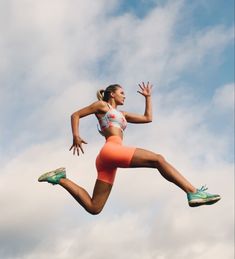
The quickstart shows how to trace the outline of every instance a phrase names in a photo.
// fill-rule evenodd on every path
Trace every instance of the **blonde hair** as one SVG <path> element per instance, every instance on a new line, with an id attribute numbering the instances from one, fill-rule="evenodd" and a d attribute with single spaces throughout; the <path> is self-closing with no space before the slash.
<path id="1" fill-rule="evenodd" d="M 97 99 L 101 101 L 102 100 L 107 102 L 110 98 L 111 93 L 116 91 L 118 87 L 119 89 L 121 86 L 117 84 L 112 84 L 114 85 L 109 85 L 105 90 L 103 89 L 98 90 L 97 93 Z"/>
<path id="2" fill-rule="evenodd" d="M 99 91 L 98 89 L 96 96 L 97 94 L 97 99 L 100 101 L 102 101 L 104 97 L 104 94 L 105 90 L 104 89 L 100 89 Z"/>

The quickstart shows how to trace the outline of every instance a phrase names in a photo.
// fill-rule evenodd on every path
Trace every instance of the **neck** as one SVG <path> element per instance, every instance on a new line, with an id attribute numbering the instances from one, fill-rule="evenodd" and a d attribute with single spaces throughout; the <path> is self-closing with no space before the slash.
<path id="1" fill-rule="evenodd" d="M 112 99 L 111 98 L 108 102 L 115 110 L 117 107 L 117 106 L 116 102 Z"/>

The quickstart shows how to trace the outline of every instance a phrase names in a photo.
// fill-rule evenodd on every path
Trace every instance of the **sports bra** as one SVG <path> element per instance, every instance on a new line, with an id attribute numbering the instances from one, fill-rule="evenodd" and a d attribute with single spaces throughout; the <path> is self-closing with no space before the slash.
<path id="1" fill-rule="evenodd" d="M 115 127 L 119 128 L 123 131 L 124 131 L 127 125 L 127 122 L 122 112 L 119 111 L 115 109 L 108 103 L 107 104 L 110 109 L 105 113 L 105 115 L 99 118 L 98 119 L 100 127 L 101 130 L 98 131 L 102 134 L 104 130 L 111 127 Z"/>

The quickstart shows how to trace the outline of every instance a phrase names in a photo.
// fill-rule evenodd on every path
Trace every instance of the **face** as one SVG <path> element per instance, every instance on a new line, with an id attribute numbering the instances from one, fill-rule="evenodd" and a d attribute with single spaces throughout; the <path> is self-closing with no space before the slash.
<path id="1" fill-rule="evenodd" d="M 123 105 L 125 100 L 125 95 L 124 91 L 122 87 L 118 87 L 115 92 L 114 92 L 111 94 L 115 101 L 117 105 Z"/>

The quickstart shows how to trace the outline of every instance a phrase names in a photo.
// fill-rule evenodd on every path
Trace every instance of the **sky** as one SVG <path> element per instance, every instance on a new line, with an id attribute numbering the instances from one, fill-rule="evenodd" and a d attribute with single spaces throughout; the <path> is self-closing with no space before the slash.
<path id="1" fill-rule="evenodd" d="M 0 160 L 1 164 L 0 181 L 0 259 L 94 259 L 189 259 L 234 259 L 234 36 L 234 1 L 206 0 L 191 1 L 183 0 L 145 0 L 135 1 L 101 0 L 97 1 L 67 0 L 34 1 L 26 0 L 0 0 L 0 121 Z M 125 145 L 141 147 L 161 154 L 191 182 L 198 188 L 206 184 L 210 193 L 219 193 L 222 197 L 221 201 L 212 206 L 189 208 L 185 194 L 181 190 L 161 177 L 157 170 L 149 169 L 119 169 L 109 200 L 101 214 L 93 216 L 84 211 L 68 193 L 59 186 L 36 182 L 42 173 L 62 166 L 66 167 L 68 177 L 91 193 L 96 179 L 95 159 L 104 142 L 97 130 L 97 122 L 94 116 L 83 118 L 80 124 L 80 136 L 87 141 L 84 155 L 77 157 L 68 151 L 72 143 L 70 116 L 73 112 L 96 101 L 96 91 L 114 83 L 122 84 L 126 95 L 126 102 L 121 109 L 131 112 L 144 113 L 144 98 L 136 92 L 141 81 L 153 83 L 153 120 L 152 124 L 136 125 L 130 124 L 126 130 L 124 140 Z"/>

